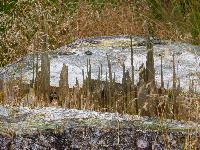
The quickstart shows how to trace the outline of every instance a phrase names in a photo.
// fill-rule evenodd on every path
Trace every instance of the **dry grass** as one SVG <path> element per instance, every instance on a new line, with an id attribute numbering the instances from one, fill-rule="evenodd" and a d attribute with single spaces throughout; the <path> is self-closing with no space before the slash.
<path id="1" fill-rule="evenodd" d="M 86 1 L 73 1 L 68 3 L 45 1 L 40 0 L 38 1 L 25 1 L 19 0 L 9 12 L 4 12 L 1 16 L 1 26 L 3 30 L 5 28 L 0 36 L 0 41 L 1 45 L 0 50 L 1 54 L 0 59 L 0 66 L 3 66 L 32 51 L 41 51 L 40 44 L 36 44 L 35 48 L 33 42 L 40 43 L 41 40 L 40 39 L 43 34 L 47 33 L 49 37 L 49 49 L 55 49 L 66 44 L 71 42 L 76 39 L 86 37 L 106 35 L 128 35 L 132 34 L 137 35 L 144 35 L 143 26 L 144 21 L 147 20 L 151 23 L 154 28 L 154 35 L 164 39 L 187 41 L 191 42 L 191 35 L 189 31 L 182 32 L 183 30 L 173 22 L 153 19 L 151 15 L 149 5 L 144 1 L 122 2 L 116 2 L 115 6 L 110 0 L 106 3 L 94 3 Z"/>

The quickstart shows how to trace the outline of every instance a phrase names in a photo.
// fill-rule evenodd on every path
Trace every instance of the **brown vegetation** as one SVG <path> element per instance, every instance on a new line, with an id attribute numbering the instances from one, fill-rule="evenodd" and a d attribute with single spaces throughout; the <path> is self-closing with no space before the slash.
<path id="1" fill-rule="evenodd" d="M 8 26 L 0 36 L 0 41 L 1 45 L 0 50 L 1 54 L 0 59 L 0 66 L 3 66 L 32 51 L 39 51 L 42 49 L 42 45 L 40 44 L 41 38 L 44 34 L 48 34 L 49 40 L 49 48 L 53 50 L 59 47 L 71 42 L 75 39 L 94 36 L 109 35 L 144 35 L 143 24 L 147 19 L 152 24 L 154 35 L 161 38 L 167 39 L 187 41 L 191 41 L 191 36 L 188 31 L 182 32 L 176 24 L 173 24 L 174 19 L 168 22 L 161 20 L 161 21 L 153 19 L 150 12 L 150 6 L 144 1 L 121 2 L 117 0 L 114 5 L 111 1 L 94 4 L 88 1 L 77 1 L 64 3 L 62 2 L 58 2 L 54 3 L 49 1 L 23 1 L 19 0 L 16 5 L 14 5 L 10 12 L 5 12 L 0 18 L 4 25 Z"/>

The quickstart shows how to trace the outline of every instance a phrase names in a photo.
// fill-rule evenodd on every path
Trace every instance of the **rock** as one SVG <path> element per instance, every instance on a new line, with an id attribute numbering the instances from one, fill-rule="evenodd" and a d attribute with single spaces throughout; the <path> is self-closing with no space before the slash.
<path id="1" fill-rule="evenodd" d="M 4 116 L 5 120 L 0 123 L 0 148 L 5 150 L 10 149 L 17 150 L 25 148 L 26 149 L 52 149 L 56 150 L 73 149 L 81 149 L 83 150 L 92 149 L 96 150 L 101 149 L 109 149 L 113 150 L 118 149 L 140 149 L 144 150 L 159 149 L 174 149 L 181 150 L 188 136 L 188 130 L 190 130 L 190 140 L 197 143 L 199 141 L 195 141 L 199 136 L 200 127 L 196 124 L 191 122 L 191 124 L 182 122 L 180 127 L 178 121 L 163 120 L 162 124 L 154 118 L 142 117 L 125 115 L 121 115 L 113 113 L 104 113 L 89 111 L 65 109 L 50 107 L 38 108 L 32 109 L 20 107 L 21 108 L 15 107 L 11 109 L 1 107 L 5 110 L 8 109 L 10 113 L 6 116 Z M 17 119 L 13 122 L 8 121 L 15 119 L 16 115 L 20 116 L 24 119 Z"/>
<path id="2" fill-rule="evenodd" d="M 88 50 L 88 51 L 85 52 L 86 55 L 92 55 L 93 53 L 92 52 Z"/>

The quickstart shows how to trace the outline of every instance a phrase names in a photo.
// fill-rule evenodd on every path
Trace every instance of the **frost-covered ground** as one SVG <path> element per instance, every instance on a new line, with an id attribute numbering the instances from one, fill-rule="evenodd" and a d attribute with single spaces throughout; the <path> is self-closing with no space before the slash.
<path id="1" fill-rule="evenodd" d="M 33 109 L 22 107 L 16 107 L 10 108 L 0 106 L 0 149 L 5 150 L 11 149 L 16 150 L 24 149 L 31 150 L 50 150 L 48 149 L 56 150 L 77 149 L 86 150 L 91 148 L 95 150 L 103 150 L 108 149 L 112 150 L 119 149 L 150 149 L 154 150 L 167 149 L 177 149 L 175 150 L 191 149 L 187 147 L 188 137 L 192 140 L 191 136 L 196 140 L 193 141 L 195 147 L 200 148 L 198 137 L 200 131 L 200 127 L 197 123 L 171 120 L 160 120 L 153 118 L 124 115 L 120 115 L 116 113 L 103 113 L 91 111 L 50 107 L 37 108 Z"/>
<path id="2" fill-rule="evenodd" d="M 163 129 L 163 128 L 177 132 L 188 132 L 188 130 L 192 130 L 197 133 L 200 132 L 200 126 L 198 123 L 181 121 L 169 120 L 160 120 L 156 118 L 145 117 L 128 115 L 126 114 L 111 113 L 105 112 L 98 112 L 86 110 L 68 109 L 61 108 L 57 107 L 49 107 L 37 108 L 31 109 L 27 107 L 6 107 L 0 106 L 0 123 L 1 125 L 0 130 L 0 134 L 7 132 L 13 132 L 16 134 L 32 134 L 36 132 L 50 129 L 54 130 L 61 129 L 65 129 L 70 127 L 85 126 L 100 128 L 116 128 L 119 124 L 121 129 L 121 127 L 132 127 L 143 130 L 143 131 L 148 130 L 153 130 L 158 131 Z"/>
<path id="3" fill-rule="evenodd" d="M 11 146 L 13 150 L 26 149 L 43 150 L 52 149 L 56 150 L 75 149 L 81 149 L 86 150 L 90 148 L 99 150 L 109 149 L 113 150 L 118 149 L 136 149 L 143 148 L 156 150 L 163 149 L 172 149 L 183 150 L 188 136 L 195 138 L 199 136 L 200 130 L 200 125 L 193 122 L 189 122 L 170 120 L 161 120 L 154 118 L 125 115 L 114 113 L 105 113 L 85 110 L 69 109 L 65 109 L 57 107 L 45 107 L 32 109 L 25 107 L 8 107 L 0 106 L 0 148 L 3 150 L 9 150 Z M 199 139 L 194 143 L 199 149 Z M 166 138 L 168 139 L 166 143 Z"/>
<path id="4" fill-rule="evenodd" d="M 98 37 L 94 38 L 82 39 L 78 40 L 71 44 L 60 48 L 56 50 L 56 53 L 49 52 L 51 67 L 51 85 L 58 86 L 59 77 L 63 64 L 66 64 L 69 68 L 69 83 L 72 87 L 75 84 L 76 78 L 82 83 L 82 68 L 86 72 L 87 59 L 90 59 L 92 67 L 92 78 L 97 78 L 99 66 L 102 64 L 103 66 L 103 80 L 105 80 L 106 72 L 108 72 L 107 61 L 107 54 L 111 60 L 112 64 L 112 70 L 114 74 L 115 72 L 117 82 L 121 82 L 122 74 L 122 65 L 124 62 L 128 71 L 131 67 L 130 42 L 130 38 L 126 36 L 115 36 L 113 37 Z M 184 43 L 176 43 L 168 41 L 164 41 L 154 40 L 154 55 L 157 84 L 161 83 L 160 82 L 160 58 L 159 54 L 162 54 L 164 57 L 163 61 L 164 75 L 165 86 L 169 85 L 170 88 L 172 81 L 172 54 L 175 54 L 177 73 L 177 77 L 179 77 L 181 82 L 181 87 L 187 90 L 189 87 L 189 79 L 197 79 L 197 73 L 200 73 L 200 47 Z M 31 55 L 27 56 L 20 60 L 17 64 L 10 65 L 0 71 L 1 78 L 7 78 L 10 74 L 14 74 L 14 76 L 19 76 L 19 62 L 23 62 L 23 76 L 25 80 L 32 80 L 32 62 L 33 60 Z M 133 37 L 134 51 L 134 62 L 136 79 L 138 82 L 138 71 L 141 64 L 146 62 L 146 52 L 145 39 L 140 37 Z M 200 89 L 199 78 L 195 83 L 197 90 Z M 85 54 L 88 50 L 92 55 Z M 195 76 L 190 76 L 191 73 Z"/>

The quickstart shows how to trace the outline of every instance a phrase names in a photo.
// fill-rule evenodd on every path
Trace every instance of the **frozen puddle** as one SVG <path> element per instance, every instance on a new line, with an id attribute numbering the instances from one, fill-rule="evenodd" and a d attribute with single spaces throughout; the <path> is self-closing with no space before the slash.
<path id="1" fill-rule="evenodd" d="M 94 38 L 82 39 L 78 40 L 71 44 L 60 48 L 55 51 L 57 52 L 49 52 L 51 66 L 50 67 L 51 85 L 58 86 L 59 81 L 59 77 L 63 64 L 67 65 L 69 69 L 69 82 L 70 86 L 75 85 L 76 77 L 81 84 L 83 80 L 82 73 L 83 68 L 86 74 L 87 59 L 90 59 L 92 67 L 92 78 L 97 78 L 98 74 L 99 67 L 102 63 L 103 67 L 103 81 L 106 77 L 106 72 L 108 72 L 107 61 L 107 54 L 111 60 L 112 66 L 112 70 L 114 74 L 115 72 L 117 82 L 121 82 L 122 76 L 122 65 L 124 62 L 126 69 L 130 71 L 131 67 L 130 38 L 125 36 L 118 36 L 116 37 L 98 37 Z M 197 76 L 200 72 L 200 46 L 194 46 L 189 44 L 181 43 L 164 42 L 154 41 L 154 55 L 156 75 L 156 80 L 159 85 L 160 81 L 160 58 L 159 54 L 164 55 L 163 64 L 164 72 L 164 76 L 165 86 L 169 85 L 170 88 L 172 81 L 172 55 L 174 52 L 176 61 L 177 75 L 180 79 L 181 87 L 187 90 L 189 87 L 189 79 L 196 79 L 194 83 L 197 89 L 200 89 L 199 78 L 197 81 Z M 23 70 L 23 78 L 28 81 L 32 79 L 32 65 L 33 59 L 32 55 L 28 55 L 15 64 L 10 65 L 3 69 L 0 73 L 0 78 L 8 78 L 10 74 L 14 74 L 14 76 L 19 77 L 19 65 L 21 61 L 25 67 Z M 134 51 L 135 81 L 138 81 L 139 68 L 141 64 L 146 62 L 146 47 L 144 43 L 146 39 L 138 37 L 133 37 Z"/>

